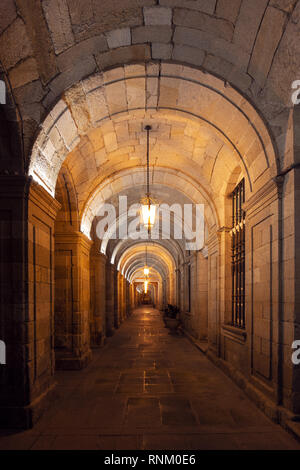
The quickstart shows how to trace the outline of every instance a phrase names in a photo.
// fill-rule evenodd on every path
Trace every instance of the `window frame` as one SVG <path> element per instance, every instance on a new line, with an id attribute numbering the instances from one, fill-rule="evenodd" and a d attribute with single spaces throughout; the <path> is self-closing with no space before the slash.
<path id="1" fill-rule="evenodd" d="M 237 185 L 231 194 L 232 202 L 232 227 L 230 232 L 231 238 L 231 277 L 232 285 L 231 302 L 232 306 L 231 319 L 231 325 L 240 329 L 245 329 L 245 212 L 243 209 L 243 204 L 245 201 L 245 182 L 244 177 Z"/>

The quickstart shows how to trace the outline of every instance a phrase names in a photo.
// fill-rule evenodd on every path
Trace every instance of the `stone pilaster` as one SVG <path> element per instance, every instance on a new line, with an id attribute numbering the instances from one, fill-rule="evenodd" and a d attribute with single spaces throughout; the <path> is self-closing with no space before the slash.
<path id="1" fill-rule="evenodd" d="M 219 356 L 220 352 L 219 350 L 220 344 L 220 317 L 219 319 L 220 311 L 219 284 L 220 268 L 220 243 L 219 234 L 216 232 L 210 235 L 207 241 L 208 257 L 208 339 L 209 347 L 213 352 Z"/>
<path id="2" fill-rule="evenodd" d="M 114 325 L 115 329 L 118 329 L 120 325 L 119 313 L 118 306 L 118 273 L 117 269 L 114 269 L 114 293 L 115 291 L 114 300 Z"/>
<path id="3" fill-rule="evenodd" d="M 115 287 L 114 276 L 115 268 L 110 262 L 110 260 L 107 260 L 106 265 L 106 336 L 111 336 L 114 334 L 115 314 L 115 305 L 114 301 L 115 295 Z"/>
<path id="4" fill-rule="evenodd" d="M 287 341 L 294 324 L 292 318 L 284 320 L 282 313 L 281 288 L 281 245 L 282 241 L 281 230 L 282 223 L 281 216 L 281 190 L 275 181 L 271 180 L 245 202 L 244 209 L 246 213 L 246 240 L 245 249 L 246 257 L 245 261 L 246 269 L 246 330 L 247 338 L 246 342 L 248 359 L 244 358 L 239 368 L 251 381 L 255 386 L 279 404 L 281 400 L 283 364 L 281 357 L 284 350 L 282 327 L 285 331 Z M 284 372 L 287 389 L 288 387 L 290 362 Z M 287 359 L 291 362 L 291 356 Z M 291 344 L 288 345 L 290 351 Z"/>
<path id="5" fill-rule="evenodd" d="M 196 290 L 196 313 L 197 317 L 198 317 L 196 321 L 197 325 L 197 337 L 201 340 L 207 340 L 208 330 L 208 260 L 204 253 L 198 251 L 197 256 L 197 267 Z"/>
<path id="6" fill-rule="evenodd" d="M 91 253 L 91 315 L 90 320 L 91 342 L 91 347 L 99 347 L 103 346 L 106 334 L 105 332 L 106 314 L 106 267 L 107 257 L 99 252 L 99 248 L 94 246 Z"/>
<path id="7" fill-rule="evenodd" d="M 0 176 L 0 304 L 1 308 L 0 323 L 0 339 L 6 343 L 6 365 L 0 366 L 0 425 L 14 427 L 31 427 L 45 408 L 54 388 L 53 375 L 54 370 L 53 345 L 53 312 L 54 292 L 53 277 L 54 255 L 54 224 L 57 212 L 60 206 L 45 190 L 30 178 L 21 176 Z"/>
<path id="8" fill-rule="evenodd" d="M 68 233 L 57 233 L 55 237 L 56 263 L 55 279 L 56 283 L 55 316 L 55 341 L 56 367 L 59 369 L 80 369 L 86 366 L 91 359 L 90 340 L 90 250 L 92 243 L 86 236 L 78 232 L 72 232 Z"/>

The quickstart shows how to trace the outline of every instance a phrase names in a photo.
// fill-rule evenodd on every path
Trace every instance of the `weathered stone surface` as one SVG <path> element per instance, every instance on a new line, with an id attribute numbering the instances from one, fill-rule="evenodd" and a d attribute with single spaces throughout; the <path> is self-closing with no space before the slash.
<path id="1" fill-rule="evenodd" d="M 151 49 L 152 51 L 152 58 L 155 59 L 159 59 L 166 60 L 171 58 L 172 52 L 173 47 L 172 44 L 157 43 L 152 43 Z"/>
<path id="2" fill-rule="evenodd" d="M 252 77 L 255 78 L 258 84 L 263 87 L 270 69 L 273 59 L 273 57 L 283 33 L 286 20 L 286 16 L 285 13 L 275 8 L 268 8 L 264 16 L 263 21 L 256 39 L 254 48 L 249 66 L 249 72 Z"/>
<path id="3" fill-rule="evenodd" d="M 246 70 L 249 62 L 249 54 L 240 49 L 239 45 L 227 42 L 220 38 L 217 38 L 212 34 L 187 28 L 177 26 L 175 31 L 174 38 L 174 44 L 183 44 L 198 48 L 214 55 L 219 56 L 232 63 L 239 63 L 240 70 Z"/>
<path id="4" fill-rule="evenodd" d="M 235 28 L 233 42 L 237 44 L 246 51 L 250 53 L 253 47 L 257 32 L 261 21 L 268 3 L 268 0 L 243 0 L 238 17 Z"/>
<path id="5" fill-rule="evenodd" d="M 43 84 L 48 83 L 56 74 L 58 70 L 56 66 L 54 49 L 42 8 L 40 0 L 16 0 L 17 5 L 24 19 L 28 36 L 30 39 L 39 71 Z"/>
<path id="6" fill-rule="evenodd" d="M 11 24 L 16 17 L 17 15 L 15 4 L 13 0 L 2 0 L 0 4 L 0 34 Z"/>
<path id="7" fill-rule="evenodd" d="M 43 101 L 43 105 L 47 108 L 50 108 L 57 99 L 57 98 L 61 96 L 65 90 L 76 83 L 80 80 L 91 74 L 96 71 L 96 63 L 93 57 L 88 57 L 78 63 L 81 64 L 74 69 L 70 68 L 53 79 L 49 84 L 50 91 Z"/>
<path id="8" fill-rule="evenodd" d="M 137 62 L 150 60 L 151 56 L 150 49 L 150 45 L 136 45 L 134 46 L 128 46 L 123 48 L 119 48 L 96 56 L 96 61 L 100 69 L 102 70 L 109 67 L 113 65 L 128 63 L 133 62 Z"/>
<path id="9" fill-rule="evenodd" d="M 145 7 L 144 10 L 144 17 L 145 25 L 171 25 L 172 21 L 172 9 L 163 7 L 155 6 L 157 7 Z"/>
<path id="10" fill-rule="evenodd" d="M 233 25 L 226 20 L 214 18 L 200 12 L 193 11 L 184 9 L 179 9 L 175 8 L 173 22 L 176 25 L 183 26 L 213 33 L 218 36 L 226 40 L 231 41 L 233 34 L 234 29 Z"/>
<path id="11" fill-rule="evenodd" d="M 145 74 L 145 64 L 133 64 L 131 65 L 125 65 L 124 68 L 124 77 L 128 78 L 129 77 L 144 76 Z"/>
<path id="12" fill-rule="evenodd" d="M 37 80 L 18 88 L 14 92 L 14 96 L 22 111 L 22 116 L 26 119 L 31 118 L 37 122 L 40 122 L 42 106 L 40 105 L 44 92 L 40 81 Z"/>
<path id="13" fill-rule="evenodd" d="M 18 17 L 5 31 L 0 38 L 0 54 L 2 62 L 6 69 L 10 69 L 15 65 L 21 60 L 27 57 L 33 53 L 30 42 L 28 38 L 25 26 L 23 21 Z"/>
<path id="14" fill-rule="evenodd" d="M 287 12 L 291 12 L 293 9 L 298 0 L 270 0 L 269 6 L 273 6 L 278 8 Z"/>
<path id="15" fill-rule="evenodd" d="M 204 13 L 213 14 L 215 9 L 216 3 L 217 0 L 159 0 L 160 5 L 164 6 L 175 7 L 181 7 L 193 10 L 196 10 L 204 12 Z"/>
<path id="16" fill-rule="evenodd" d="M 147 82 L 146 99 L 146 108 L 153 107 L 157 107 L 158 93 L 158 87 L 159 83 L 157 77 L 150 77 L 152 78 L 148 78 Z"/>
<path id="17" fill-rule="evenodd" d="M 105 88 L 105 92 L 108 109 L 110 114 L 113 114 L 118 112 L 127 110 L 127 101 L 126 86 L 124 82 L 117 83 L 112 83 Z"/>
<path id="18" fill-rule="evenodd" d="M 108 47 L 111 49 L 124 46 L 127 46 L 131 44 L 131 35 L 130 28 L 122 28 L 124 29 L 119 29 L 111 31 L 110 32 L 106 34 L 107 44 L 108 42 Z"/>
<path id="19" fill-rule="evenodd" d="M 135 26 L 143 24 L 143 17 L 142 6 L 150 6 L 155 4 L 155 0 L 122 0 L 122 5 L 116 0 L 107 0 L 99 2 L 80 0 L 68 0 L 73 27 L 77 39 L 84 39 L 103 32 L 107 32 L 114 29 L 119 29 L 125 27 Z"/>
<path id="20" fill-rule="evenodd" d="M 15 67 L 9 74 L 12 87 L 15 88 L 22 86 L 39 78 L 39 75 L 36 62 L 34 58 L 29 58 Z"/>
<path id="21" fill-rule="evenodd" d="M 57 63 L 59 68 L 62 72 L 73 69 L 75 63 L 80 63 L 83 61 L 91 60 L 93 55 L 102 52 L 106 51 L 108 49 L 106 40 L 104 36 L 100 35 L 101 36 L 96 36 L 81 42 L 59 55 L 57 59 Z"/>
<path id="22" fill-rule="evenodd" d="M 67 148 L 71 148 L 74 140 L 78 137 L 78 131 L 76 125 L 69 109 L 68 109 L 64 112 L 63 117 L 63 119 L 59 119 L 56 124 L 56 126 Z"/>
<path id="23" fill-rule="evenodd" d="M 234 24 L 236 20 L 239 12 L 242 1 L 243 0 L 230 0 L 232 1 L 224 0 L 218 0 L 216 8 L 216 15 L 229 21 Z"/>
<path id="24" fill-rule="evenodd" d="M 226 79 L 237 87 L 242 90 L 248 90 L 251 84 L 252 79 L 249 75 L 245 73 L 241 73 L 237 66 L 219 57 L 208 54 L 205 59 L 203 64 L 204 68 L 211 72 L 216 74 L 221 77 Z"/>
<path id="25" fill-rule="evenodd" d="M 134 78 L 127 81 L 126 82 L 126 92 L 128 108 L 130 109 L 139 108 L 145 108 L 145 89 L 146 87 L 145 78 Z"/>
<path id="26" fill-rule="evenodd" d="M 46 19 L 50 30 L 56 54 L 59 54 L 69 47 L 73 45 L 75 41 L 74 38 L 69 14 L 68 7 L 66 0 L 47 0 L 42 2 L 42 6 L 44 10 Z"/>
<path id="27" fill-rule="evenodd" d="M 100 120 L 108 116 L 109 114 L 106 98 L 105 91 L 101 88 L 99 88 L 94 91 L 90 93 L 88 93 L 86 98 L 88 107 L 88 112 L 91 117 L 92 122 L 95 123 Z"/>
<path id="28" fill-rule="evenodd" d="M 80 135 L 84 135 L 88 130 L 90 126 L 90 117 L 86 103 L 86 96 L 80 83 L 79 85 L 73 87 L 66 92 L 64 96 L 64 99 L 69 106 L 71 110 L 72 116 L 75 122 L 77 128 Z"/>
<path id="29" fill-rule="evenodd" d="M 292 21 L 289 22 L 284 33 L 277 51 L 268 77 L 268 81 L 264 91 L 264 108 L 271 104 L 271 111 L 272 119 L 284 106 L 291 107 L 291 96 L 292 92 L 291 85 L 299 76 L 299 54 L 300 52 L 298 39 L 300 31 L 300 5 L 298 1 L 292 16 Z"/>
<path id="30" fill-rule="evenodd" d="M 144 26 L 140 27 L 132 29 L 132 43 L 135 44 L 147 42 L 154 42 L 169 43 L 171 39 L 172 35 L 172 28 L 167 26 Z"/>
<path id="31" fill-rule="evenodd" d="M 67 0 L 67 2 L 71 18 L 72 23 L 75 29 L 75 32 L 77 32 L 86 25 L 92 23 L 94 15 L 93 4 L 92 0 L 87 0 L 83 1 L 77 0 Z"/>
<path id="32" fill-rule="evenodd" d="M 202 65 L 205 56 L 205 52 L 197 48 L 189 46 L 181 45 L 175 45 L 173 52 L 172 57 L 175 60 L 194 64 L 195 65 Z"/>

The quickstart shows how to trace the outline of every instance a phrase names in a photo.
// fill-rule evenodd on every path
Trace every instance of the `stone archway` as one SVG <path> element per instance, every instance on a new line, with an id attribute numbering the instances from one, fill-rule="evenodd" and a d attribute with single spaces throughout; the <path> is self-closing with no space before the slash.
<path id="1" fill-rule="evenodd" d="M 296 69 L 294 62 L 285 66 L 285 51 L 296 57 L 297 47 L 291 36 L 296 32 L 300 6 L 293 1 L 279 9 L 273 4 L 251 8 L 246 0 L 238 13 L 231 2 L 205 2 L 180 5 L 174 0 L 166 0 L 155 6 L 149 0 L 135 1 L 135 8 L 103 5 L 101 15 L 95 14 L 91 2 L 76 2 L 63 8 L 64 27 L 54 21 L 48 2 L 36 2 L 35 14 L 31 16 L 32 2 L 17 1 L 18 9 L 7 0 L 9 21 L 0 27 L 0 47 L 1 65 L 10 81 L 13 115 L 4 117 L 6 123 L 16 116 L 22 129 L 15 132 L 19 153 L 4 145 L 1 154 L 16 153 L 16 164 L 5 156 L 4 165 L 10 176 L 1 177 L 1 207 L 3 223 L 2 251 L 14 257 L 17 274 L 8 273 L 12 287 L 6 295 L 6 280 L 1 291 L 7 306 L 17 315 L 12 319 L 5 311 L 3 328 L 16 331 L 8 340 L 8 351 L 17 343 L 17 354 L 12 356 L 21 369 L 21 384 L 8 363 L 9 374 L 4 379 L 7 390 L 0 395 L 1 408 L 5 408 L 4 422 L 32 424 L 44 406 L 42 402 L 52 390 L 53 352 L 54 231 L 56 227 L 56 246 L 63 254 L 61 264 L 72 276 L 72 284 L 65 288 L 73 290 L 71 323 L 61 336 L 62 343 L 71 340 L 77 367 L 84 366 L 90 357 L 91 311 L 93 309 L 95 343 L 99 342 L 101 310 L 96 307 L 104 291 L 103 285 L 94 286 L 94 304 L 89 297 L 91 263 L 94 279 L 97 273 L 111 288 L 105 304 L 115 320 L 109 329 L 118 324 L 116 293 L 120 287 L 126 304 L 131 287 L 99 253 L 99 247 L 87 240 L 94 217 L 93 204 L 101 193 L 103 200 L 137 182 L 144 167 L 144 149 L 143 126 L 151 121 L 154 131 L 151 153 L 158 183 L 187 195 L 193 200 L 204 200 L 208 211 L 207 255 L 198 254 L 172 266 L 172 270 L 180 269 L 181 286 L 186 285 L 186 265 L 197 287 L 197 272 L 205 269 L 209 309 L 208 334 L 212 353 L 231 364 L 253 386 L 270 396 L 274 402 L 298 411 L 298 401 L 290 393 L 294 370 L 286 377 L 284 370 L 283 338 L 289 329 L 288 312 L 295 300 L 288 297 L 289 282 L 283 281 L 283 257 L 297 231 L 295 203 L 291 217 L 293 224 L 280 225 L 282 212 L 294 194 L 277 176 L 289 178 L 297 167 L 285 165 L 296 148 L 290 133 L 290 96 L 281 83 L 289 83 Z M 230 188 L 241 178 L 246 180 L 247 268 L 247 340 L 225 326 L 228 320 L 228 284 L 229 235 L 228 217 Z M 270 24 L 277 24 L 276 33 L 261 55 L 261 46 Z M 269 296 L 265 300 L 259 285 L 262 278 Z M 17 48 L 12 38 L 21 38 L 22 47 Z M 122 29 L 116 29 L 115 20 L 121 18 Z M 111 256 L 116 245 L 111 243 L 108 250 Z M 244 36 L 249 17 L 249 35 Z M 128 312 L 122 303 L 122 318 Z M 13 238 L 17 226 L 20 234 Z M 137 258 L 136 271 L 141 267 Z"/>

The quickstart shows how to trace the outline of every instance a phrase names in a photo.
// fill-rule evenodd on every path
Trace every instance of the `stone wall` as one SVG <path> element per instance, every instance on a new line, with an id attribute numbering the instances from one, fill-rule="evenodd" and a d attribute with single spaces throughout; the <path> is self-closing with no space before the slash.
<path id="1" fill-rule="evenodd" d="M 157 6 L 156 0 L 137 0 L 120 3 L 64 0 L 37 0 L 23 1 L 3 0 L 1 6 L 4 12 L 0 25 L 0 55 L 4 70 L 9 79 L 14 100 L 20 108 L 25 132 L 25 147 L 27 154 L 32 143 L 34 133 L 44 113 L 44 109 L 49 109 L 62 93 L 73 84 L 96 71 L 120 64 L 162 59 L 182 62 L 201 67 L 226 79 L 253 100 L 267 118 L 273 120 L 276 128 L 275 119 L 290 102 L 290 85 L 295 79 L 297 68 L 296 60 L 287 62 L 286 57 L 297 57 L 298 45 L 293 39 L 299 33 L 299 3 L 295 0 L 284 1 L 250 0 L 219 0 L 195 1 L 161 0 Z M 279 141 L 284 129 L 276 134 Z M 279 83 L 287 84 L 284 88 Z"/>
<path id="2" fill-rule="evenodd" d="M 82 234 L 77 232 L 55 233 L 56 275 L 56 281 L 55 285 L 56 291 L 55 327 L 56 341 L 56 367 L 64 369 L 79 369 L 85 366 L 91 357 L 90 344 L 90 254 L 91 242 Z"/>
<path id="3" fill-rule="evenodd" d="M 54 358 L 53 354 L 54 286 L 54 223 L 59 204 L 44 190 L 29 178 L 19 177 L 2 177 L 0 186 L 1 234 L 0 240 L 1 250 L 1 300 L 0 331 L 7 348 L 7 364 L 1 371 L 0 412 L 0 426 L 29 427 L 36 421 L 47 405 L 53 386 Z"/>

